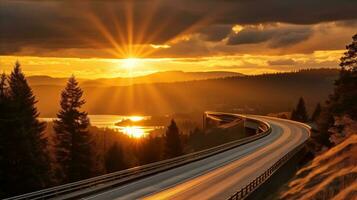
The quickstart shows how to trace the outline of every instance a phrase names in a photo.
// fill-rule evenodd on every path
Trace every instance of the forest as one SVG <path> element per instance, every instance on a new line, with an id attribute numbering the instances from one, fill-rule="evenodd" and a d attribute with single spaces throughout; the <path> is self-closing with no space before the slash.
<path id="1" fill-rule="evenodd" d="M 334 80 L 338 77 L 339 71 L 336 69 L 310 69 L 293 72 L 237 77 L 231 77 L 215 79 L 168 83 L 137 84 L 129 86 L 115 87 L 83 87 L 84 97 L 87 101 L 83 108 L 92 114 L 128 114 L 137 113 L 145 115 L 163 115 L 177 113 L 202 112 L 208 110 L 235 112 L 244 113 L 267 114 L 273 112 L 280 112 L 291 110 L 295 105 L 297 99 L 303 96 L 308 103 L 307 107 L 311 111 L 317 103 L 326 99 L 333 89 Z M 37 85 L 32 87 L 39 101 L 38 106 L 42 116 L 54 117 L 58 109 L 59 94 L 62 88 L 61 86 L 47 85 Z"/>

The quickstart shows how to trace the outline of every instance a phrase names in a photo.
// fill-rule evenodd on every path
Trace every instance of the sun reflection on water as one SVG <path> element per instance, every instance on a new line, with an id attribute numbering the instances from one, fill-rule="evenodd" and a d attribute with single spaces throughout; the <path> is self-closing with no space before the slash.
<path id="1" fill-rule="evenodd" d="M 144 118 L 143 116 L 130 116 L 128 117 L 129 119 L 130 120 L 134 122 L 142 121 Z"/>
<path id="2" fill-rule="evenodd" d="M 143 128 L 144 127 L 138 126 L 125 126 L 127 127 L 122 127 L 121 130 L 123 133 L 131 137 L 138 138 L 144 137 L 147 133 Z"/>

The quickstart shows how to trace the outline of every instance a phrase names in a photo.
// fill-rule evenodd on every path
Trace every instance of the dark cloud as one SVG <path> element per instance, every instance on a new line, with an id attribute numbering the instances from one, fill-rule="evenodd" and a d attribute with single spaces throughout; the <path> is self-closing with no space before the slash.
<path id="1" fill-rule="evenodd" d="M 268 27 L 257 26 L 244 28 L 244 29 L 237 33 L 233 33 L 228 37 L 227 44 L 229 45 L 252 44 L 260 43 L 265 42 L 269 42 L 269 46 L 273 48 L 277 48 L 292 45 L 300 42 L 305 40 L 313 33 L 310 27 L 306 26 L 282 26 L 278 25 L 276 26 L 266 26 Z"/>
<path id="2" fill-rule="evenodd" d="M 293 0 L 288 2 L 284 0 L 264 0 L 260 1 L 250 0 L 228 0 L 224 1 L 220 0 L 145 0 L 133 1 L 123 0 L 119 1 L 109 0 L 102 1 L 96 0 L 49 0 L 45 1 L 35 0 L 0 0 L 0 54 L 12 54 L 24 48 L 41 48 L 47 51 L 62 49 L 83 48 L 106 48 L 113 47 L 113 40 L 121 46 L 128 42 L 120 40 L 120 33 L 125 35 L 132 31 L 132 43 L 138 43 L 157 44 L 164 43 L 183 33 L 190 32 L 200 33 L 205 41 L 220 41 L 226 36 L 232 24 L 251 24 L 281 22 L 297 24 L 312 24 L 320 22 L 357 19 L 357 14 L 355 10 L 357 6 L 357 1 L 345 0 L 326 0 L 322 2 L 318 0 Z M 240 34 L 229 39 L 231 44 L 263 42 L 275 38 L 276 34 L 273 30 L 264 33 L 249 31 L 257 37 Z M 293 32 L 287 35 L 279 35 L 283 38 L 272 41 L 270 45 L 274 48 L 283 45 L 288 45 L 297 43 L 310 35 L 309 30 L 288 30 Z M 129 11 L 132 11 L 132 19 L 127 18 Z M 108 35 L 113 36 L 112 41 L 108 40 Z M 97 21 L 96 26 L 92 21 Z M 133 28 L 128 28 L 131 23 Z"/>
<path id="3" fill-rule="evenodd" d="M 177 43 L 170 48 L 166 49 L 163 49 L 158 52 L 162 57 L 183 57 L 187 56 L 192 57 L 203 56 L 207 56 L 212 55 L 213 51 L 212 53 L 209 48 L 206 46 L 204 42 L 197 37 L 193 37 L 188 40 L 184 40 Z"/>
<path id="4" fill-rule="evenodd" d="M 211 25 L 201 29 L 199 32 L 202 36 L 204 40 L 209 41 L 220 41 L 225 38 L 230 33 L 232 29 L 232 25 Z"/>
<path id="5" fill-rule="evenodd" d="M 296 62 L 292 59 L 279 59 L 281 60 L 276 60 L 268 61 L 268 64 L 271 65 L 294 65 L 298 63 Z"/>

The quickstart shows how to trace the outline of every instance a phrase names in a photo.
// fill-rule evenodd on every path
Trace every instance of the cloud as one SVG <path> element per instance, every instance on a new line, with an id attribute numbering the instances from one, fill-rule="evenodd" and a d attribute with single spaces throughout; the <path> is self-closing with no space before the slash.
<path id="1" fill-rule="evenodd" d="M 230 45 L 253 44 L 265 42 L 269 42 L 269 46 L 273 48 L 277 48 L 291 45 L 296 44 L 303 41 L 307 39 L 311 36 L 312 32 L 311 28 L 308 26 L 301 26 L 297 25 L 295 26 L 269 25 L 265 26 L 259 25 L 261 26 L 249 26 L 243 29 L 237 33 L 233 33 L 228 37 L 227 44 Z"/>
<path id="2" fill-rule="evenodd" d="M 203 38 L 203 40 L 210 41 L 220 41 L 227 37 L 227 36 L 232 30 L 232 25 L 213 25 L 209 26 L 202 28 L 199 32 Z"/>
<path id="3" fill-rule="evenodd" d="M 107 0 L 103 1 L 95 0 L 66 1 L 54 0 L 41 1 L 37 0 L 0 0 L 0 55 L 6 55 L 27 52 L 22 49 L 37 49 L 43 53 L 65 50 L 80 49 L 125 49 L 126 43 L 141 44 L 165 44 L 183 34 L 200 34 L 203 41 L 218 42 L 225 38 L 234 24 L 246 25 L 274 23 L 278 22 L 296 24 L 310 25 L 323 22 L 350 20 L 357 20 L 355 9 L 357 5 L 357 1 L 345 0 L 326 0 L 322 2 L 318 0 L 293 0 L 288 3 L 284 0 L 249 1 L 245 0 L 230 1 L 214 0 L 154 0 L 122 1 Z M 278 26 L 278 30 L 266 30 L 262 32 L 252 29 L 247 29 L 236 35 L 231 35 L 229 44 L 250 44 L 269 41 L 269 45 L 273 48 L 278 48 L 284 45 L 291 45 L 296 44 L 308 38 L 312 34 L 308 28 L 280 30 Z"/>
<path id="4" fill-rule="evenodd" d="M 292 59 L 281 59 L 277 60 L 268 61 L 266 62 L 270 65 L 294 65 L 298 63 L 296 62 Z"/>

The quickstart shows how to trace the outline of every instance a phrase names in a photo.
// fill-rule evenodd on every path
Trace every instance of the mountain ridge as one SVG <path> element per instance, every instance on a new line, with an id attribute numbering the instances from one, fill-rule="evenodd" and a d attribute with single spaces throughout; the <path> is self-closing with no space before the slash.
<path id="1" fill-rule="evenodd" d="M 319 102 L 323 103 L 333 89 L 334 82 L 338 76 L 340 70 L 334 69 L 316 69 L 314 70 L 305 70 L 297 72 L 292 72 L 235 77 L 229 77 L 213 79 L 188 81 L 182 82 L 136 84 L 129 86 L 111 86 L 107 87 L 87 86 L 80 85 L 83 89 L 86 102 L 83 109 L 92 114 L 136 114 L 157 115 L 181 112 L 202 112 L 207 110 L 224 111 L 230 112 L 263 114 L 289 111 L 293 109 L 298 98 L 303 97 L 307 104 L 308 109 L 312 109 Z M 53 85 L 38 85 L 32 87 L 35 94 L 39 101 L 38 106 L 42 116 L 54 116 L 59 108 L 59 99 L 61 90 L 63 90 L 63 86 Z"/>
<path id="2" fill-rule="evenodd" d="M 217 71 L 195 72 L 173 71 L 164 71 L 162 72 L 157 72 L 150 74 L 141 76 L 131 77 L 122 77 L 108 78 L 88 79 L 78 78 L 78 80 L 83 87 L 90 86 L 123 86 L 135 84 L 148 83 L 164 83 L 188 81 L 197 80 L 203 80 L 215 78 L 233 77 L 240 76 L 244 76 L 243 74 L 235 72 L 223 71 Z M 61 78 L 53 77 L 45 75 L 35 75 L 27 77 L 28 82 L 31 86 L 46 85 L 51 85 L 64 86 L 66 83 L 68 78 Z"/>

